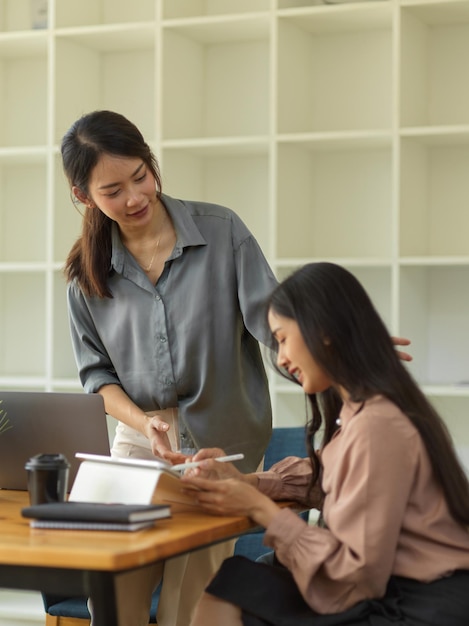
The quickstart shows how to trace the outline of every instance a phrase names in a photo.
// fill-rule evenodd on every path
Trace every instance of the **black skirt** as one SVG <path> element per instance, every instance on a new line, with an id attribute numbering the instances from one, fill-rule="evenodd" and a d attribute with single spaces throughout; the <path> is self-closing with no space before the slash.
<path id="1" fill-rule="evenodd" d="M 217 574 L 207 588 L 207 592 L 241 608 L 244 626 L 435 626 L 469 626 L 469 571 L 458 571 L 452 576 L 428 584 L 402 577 L 391 576 L 384 599 L 364 601 L 341 613 L 329 614 L 317 614 L 306 604 L 290 572 L 282 566 L 254 562 L 244 557 L 237 556 L 225 560 Z"/>

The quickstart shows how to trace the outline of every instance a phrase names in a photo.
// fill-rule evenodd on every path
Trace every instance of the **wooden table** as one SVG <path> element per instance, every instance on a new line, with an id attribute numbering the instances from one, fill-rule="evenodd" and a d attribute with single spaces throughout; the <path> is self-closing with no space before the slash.
<path id="1" fill-rule="evenodd" d="M 176 513 L 172 518 L 158 521 L 155 527 L 136 532 L 84 531 L 32 529 L 27 519 L 21 516 L 21 508 L 29 504 L 27 492 L 0 490 L 0 587 L 39 591 L 59 595 L 82 595 L 91 597 L 93 602 L 95 626 L 115 626 L 119 624 L 114 587 L 114 577 L 121 572 L 136 569 L 155 562 L 238 536 L 255 526 L 247 517 L 220 517 L 194 512 Z"/>

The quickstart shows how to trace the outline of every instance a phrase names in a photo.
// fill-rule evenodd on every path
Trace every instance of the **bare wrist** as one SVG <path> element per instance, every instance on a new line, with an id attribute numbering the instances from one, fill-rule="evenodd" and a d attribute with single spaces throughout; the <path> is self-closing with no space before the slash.
<path id="1" fill-rule="evenodd" d="M 268 497 L 261 494 L 259 500 L 253 506 L 249 516 L 257 523 L 266 528 L 272 520 L 279 512 L 281 510 L 275 502 Z"/>
<path id="2" fill-rule="evenodd" d="M 256 473 L 252 473 L 250 474 L 243 474 L 242 476 L 242 480 L 248 484 L 249 484 L 254 487 L 257 488 L 259 483 L 259 479 Z"/>

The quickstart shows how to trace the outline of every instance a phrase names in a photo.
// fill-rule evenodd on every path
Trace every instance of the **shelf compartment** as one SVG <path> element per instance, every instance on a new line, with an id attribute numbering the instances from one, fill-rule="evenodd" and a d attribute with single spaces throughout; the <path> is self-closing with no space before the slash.
<path id="1" fill-rule="evenodd" d="M 269 221 L 269 162 L 266 145 L 261 143 L 241 146 L 235 143 L 234 145 L 195 146 L 191 148 L 164 148 L 161 161 L 163 190 L 173 197 L 189 200 L 195 200 L 216 203 L 229 207 L 237 213 L 255 236 L 267 257 L 270 238 L 267 225 Z"/>
<path id="2" fill-rule="evenodd" d="M 0 0 L 0 32 L 26 31 L 35 28 L 34 17 L 31 0 Z"/>
<path id="3" fill-rule="evenodd" d="M 25 38 L 21 37 L 0 37 L 0 146 L 8 146 L 45 145 L 47 141 L 47 50 L 46 41 L 39 32 L 38 37 Z"/>
<path id="4" fill-rule="evenodd" d="M 469 124 L 469 90 L 465 59 L 469 58 L 469 2 L 449 2 L 423 4 L 411 4 L 403 6 L 401 10 L 401 82 L 400 86 L 401 100 L 401 126 L 406 127 Z"/>
<path id="5" fill-rule="evenodd" d="M 344 259 L 319 259 L 322 261 L 327 261 L 335 263 L 344 267 L 354 275 L 360 282 L 368 294 L 388 329 L 392 334 L 391 275 L 391 268 L 389 263 L 388 266 L 379 266 L 350 264 Z M 276 269 L 276 274 L 279 280 L 283 280 L 306 263 L 300 263 L 296 266 L 283 266 L 277 262 Z M 310 259 L 308 263 L 315 261 Z"/>
<path id="6" fill-rule="evenodd" d="M 46 189 L 46 163 L 31 156 L 31 162 L 25 162 L 24 158 L 20 160 L 9 160 L 0 158 L 0 261 L 9 263 L 46 261 L 46 226 L 47 222 L 46 217 L 47 196 Z"/>
<path id="7" fill-rule="evenodd" d="M 305 426 L 311 412 L 305 395 L 302 389 L 294 383 L 281 378 L 278 374 L 274 373 L 275 381 L 273 388 L 275 390 L 275 383 L 280 384 L 287 389 L 287 384 L 291 389 L 282 392 L 276 391 L 272 394 L 275 397 L 274 402 L 274 427 L 282 427 Z"/>
<path id="8" fill-rule="evenodd" d="M 449 395 L 445 396 L 439 395 L 434 396 L 430 394 L 429 399 L 435 407 L 446 424 L 449 430 L 459 457 L 469 476 L 469 433 L 467 415 L 467 398 Z"/>
<path id="9" fill-rule="evenodd" d="M 163 139 L 245 136 L 255 136 L 268 134 L 270 117 L 269 98 L 270 53 L 269 42 L 269 19 L 254 17 L 250 19 L 229 19 L 187 24 L 163 29 L 163 83 L 165 87 L 162 94 L 163 104 Z"/>
<path id="10" fill-rule="evenodd" d="M 427 134 L 411 137 L 403 137 L 401 143 L 401 155 L 400 176 L 401 182 L 399 247 L 401 256 L 426 256 L 430 257 L 449 256 L 469 256 L 469 214 L 465 207 L 469 193 L 469 133 L 461 134 Z"/>
<path id="11" fill-rule="evenodd" d="M 175 19 L 219 15 L 236 14 L 253 12 L 268 11 L 270 7 L 270 0 L 163 0 L 163 19 Z"/>
<path id="12" fill-rule="evenodd" d="M 71 193 L 62 168 L 61 158 L 57 156 L 55 160 L 54 177 L 54 213 L 53 222 L 54 226 L 53 243 L 53 258 L 56 263 L 64 263 L 75 240 L 81 235 L 82 217 L 79 207 L 75 207 L 71 199 Z"/>
<path id="13" fill-rule="evenodd" d="M 314 143 L 287 142 L 279 145 L 278 154 L 277 193 L 276 256 L 283 258 L 373 257 L 389 259 L 392 252 L 391 188 L 392 152 L 388 146 L 335 149 L 333 145 L 328 150 L 321 146 L 317 150 Z M 292 228 L 292 224 L 297 224 L 299 228 Z"/>
<path id="14" fill-rule="evenodd" d="M 278 129 L 279 133 L 385 129 L 390 129 L 392 122 L 392 16 L 390 6 L 386 3 L 360 5 L 316 7 L 308 11 L 294 11 L 282 13 L 278 21 Z"/>
<path id="15" fill-rule="evenodd" d="M 147 27 L 139 26 L 130 30 L 117 28 L 93 29 L 59 35 L 56 44 L 56 82 L 55 86 L 56 114 L 55 141 L 60 144 L 63 135 L 72 123 L 82 114 L 97 109 L 112 109 L 124 114 L 137 125 L 147 140 L 151 140 L 155 134 L 155 93 L 151 86 L 155 70 L 155 55 L 154 42 Z M 120 32 L 127 45 L 119 45 Z M 78 89 L 81 97 L 75 97 Z"/>
<path id="16" fill-rule="evenodd" d="M 139 21 L 145 21 L 150 22 L 155 20 L 155 0 L 138 0 L 138 2 L 117 2 L 114 0 L 81 0 L 78 2 L 65 2 L 58 0 L 55 1 L 55 23 L 57 28 L 73 26 L 82 26 L 100 24 L 129 23 Z"/>
<path id="17" fill-rule="evenodd" d="M 469 291 L 463 287 L 469 283 L 469 266 L 435 266 L 403 266 L 400 270 L 400 323 L 399 334 L 412 340 L 411 351 L 414 358 L 409 367 L 416 378 L 422 385 L 448 385 L 459 387 L 468 381 L 469 363 L 469 351 L 461 348 L 469 345 L 469 328 L 467 321 L 469 314 Z"/>
<path id="18" fill-rule="evenodd" d="M 45 284 L 45 275 L 41 272 L 1 272 L 0 277 L 0 376 L 21 377 L 45 375 L 45 356 L 46 352 L 45 333 L 37 331 L 46 327 Z"/>

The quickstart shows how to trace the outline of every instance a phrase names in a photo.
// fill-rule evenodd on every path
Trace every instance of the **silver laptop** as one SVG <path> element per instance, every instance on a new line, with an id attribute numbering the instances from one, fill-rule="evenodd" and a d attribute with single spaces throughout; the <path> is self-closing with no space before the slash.
<path id="1" fill-rule="evenodd" d="M 27 472 L 25 468 L 26 461 L 37 454 L 64 454 L 70 463 L 68 491 L 70 491 L 81 461 L 75 457 L 75 452 L 81 452 L 105 455 L 110 455 L 109 437 L 103 399 L 99 394 L 42 392 L 0 391 L 0 429 L 0 488 L 27 490 Z"/>

